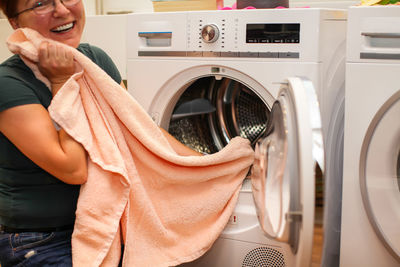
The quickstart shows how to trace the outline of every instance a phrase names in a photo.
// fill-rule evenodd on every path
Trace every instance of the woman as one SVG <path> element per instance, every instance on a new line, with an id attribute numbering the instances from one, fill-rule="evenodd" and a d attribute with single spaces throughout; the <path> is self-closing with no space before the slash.
<path id="1" fill-rule="evenodd" d="M 75 216 L 76 205 L 80 186 L 87 178 L 86 153 L 82 146 L 74 140 L 62 129 L 58 129 L 49 116 L 47 110 L 52 98 L 74 71 L 74 65 L 72 55 L 59 46 L 43 42 L 39 50 L 39 68 L 42 74 L 47 77 L 51 84 L 51 91 L 40 81 L 36 79 L 32 72 L 16 54 L 0 65 L 0 223 L 1 227 L 0 238 L 0 263 L 2 267 L 18 265 L 29 266 L 71 266 L 71 237 Z M 121 83 L 121 76 L 111 59 L 101 49 L 80 42 L 85 22 L 85 14 L 82 0 L 0 0 L 0 7 L 14 29 L 26 27 L 36 30 L 45 37 L 74 47 L 91 59 L 108 73 L 116 82 Z"/>
<path id="2" fill-rule="evenodd" d="M 39 50 L 39 68 L 42 74 L 47 77 L 51 84 L 51 91 L 40 81 L 36 79 L 32 72 L 16 54 L 0 65 L 0 261 L 1 267 L 12 266 L 71 266 L 71 237 L 75 216 L 76 205 L 80 187 L 87 179 L 87 165 L 85 149 L 62 129 L 58 129 L 49 116 L 47 110 L 52 98 L 74 71 L 74 67 L 72 55 L 59 46 L 43 43 Z M 123 86 L 120 75 L 114 63 L 101 49 L 80 42 L 85 22 L 84 8 L 81 0 L 0 0 L 0 7 L 14 29 L 22 27 L 32 28 L 45 37 L 74 47 L 91 59 L 108 73 L 115 81 Z M 184 155 L 201 155 L 188 148 L 163 131 L 168 140 L 177 153 Z"/>

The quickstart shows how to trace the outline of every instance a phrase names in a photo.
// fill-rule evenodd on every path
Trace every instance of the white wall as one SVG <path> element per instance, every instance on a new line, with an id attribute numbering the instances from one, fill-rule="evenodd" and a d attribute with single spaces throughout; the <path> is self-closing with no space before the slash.
<path id="1" fill-rule="evenodd" d="M 126 15 L 101 15 L 91 16 L 87 16 L 85 28 L 82 37 L 82 42 L 86 42 L 101 48 L 110 56 L 116 65 L 123 79 L 126 79 L 126 40 Z"/>
<path id="2" fill-rule="evenodd" d="M 91 15 L 95 15 L 96 13 L 96 1 L 94 0 L 83 0 L 84 5 L 85 7 L 86 15 L 90 16 Z"/>
<path id="3" fill-rule="evenodd" d="M 131 12 L 152 12 L 153 8 L 151 0 L 103 0 L 104 10 L 106 12 L 130 11 Z"/>
<path id="4" fill-rule="evenodd" d="M 12 55 L 12 54 L 8 49 L 6 42 L 7 37 L 12 33 L 12 29 L 10 25 L 9 24 L 7 19 L 0 19 L 0 62 L 2 62 L 6 59 Z"/>

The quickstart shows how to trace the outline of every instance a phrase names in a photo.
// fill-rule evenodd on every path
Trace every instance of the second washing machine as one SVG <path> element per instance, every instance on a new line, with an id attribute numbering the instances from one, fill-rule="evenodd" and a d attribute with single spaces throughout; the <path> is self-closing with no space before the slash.
<path id="1" fill-rule="evenodd" d="M 346 11 L 328 9 L 294 9 L 206 11 L 155 13 L 141 13 L 128 15 L 127 72 L 128 90 L 148 112 L 157 124 L 166 129 L 184 144 L 202 153 L 214 153 L 220 150 L 235 136 L 247 137 L 254 145 L 272 132 L 281 130 L 284 142 L 277 141 L 283 148 L 292 143 L 288 150 L 296 161 L 284 157 L 284 171 L 283 180 L 292 178 L 288 188 L 281 186 L 269 193 L 278 199 L 278 205 L 268 209 L 268 225 L 258 221 L 263 214 L 253 200 L 253 190 L 250 179 L 245 179 L 234 213 L 220 236 L 209 251 L 189 266 L 308 266 L 313 262 L 338 262 L 340 231 L 341 172 L 343 137 Z M 319 115 L 309 116 L 306 96 L 302 100 L 294 99 L 313 88 L 316 92 L 317 106 L 321 111 L 323 137 L 318 135 L 320 128 L 318 121 Z M 272 144 L 275 139 L 266 144 L 259 144 L 258 151 L 264 151 L 272 161 L 283 155 Z M 302 116 L 314 126 L 306 130 L 308 137 L 300 134 L 303 122 Z M 293 116 L 289 115 L 292 105 L 296 111 Z M 278 99 L 281 104 L 273 104 Z M 273 211 L 278 206 L 284 208 Z M 307 142 L 304 149 L 302 142 Z"/>
<path id="2" fill-rule="evenodd" d="M 400 105 L 400 6 L 374 6 L 370 7 L 353 7 L 349 9 L 349 19 L 347 45 L 348 49 L 347 66 L 345 128 L 345 134 L 342 229 L 341 260 L 340 266 L 345 267 L 361 266 L 368 267 L 382 266 L 389 267 L 400 266 L 400 125 L 399 121 Z"/>

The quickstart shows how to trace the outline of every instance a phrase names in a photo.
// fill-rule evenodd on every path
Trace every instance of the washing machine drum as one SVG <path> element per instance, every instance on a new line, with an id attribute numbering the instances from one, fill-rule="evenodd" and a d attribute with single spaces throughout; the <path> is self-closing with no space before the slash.
<path id="1" fill-rule="evenodd" d="M 169 133 L 184 144 L 201 153 L 214 153 L 222 149 L 233 137 L 238 136 L 249 139 L 253 145 L 265 133 L 267 124 L 270 114 L 270 109 L 259 96 L 243 84 L 229 78 L 224 78 L 217 80 L 213 77 L 203 77 L 188 85 L 178 100 L 172 114 L 169 125 Z"/>

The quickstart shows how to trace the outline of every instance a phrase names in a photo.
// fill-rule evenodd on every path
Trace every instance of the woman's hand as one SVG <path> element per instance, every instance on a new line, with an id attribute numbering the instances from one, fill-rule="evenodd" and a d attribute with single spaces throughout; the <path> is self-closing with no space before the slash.
<path id="1" fill-rule="evenodd" d="M 48 112 L 41 104 L 27 104 L 10 108 L 0 112 L 0 131 L 24 154 L 40 167 L 62 181 L 69 184 L 82 184 L 86 182 L 87 176 L 87 157 L 86 152 L 82 145 L 76 141 L 63 130 L 56 131 Z M 39 70 L 50 82 L 53 95 L 55 95 L 60 88 L 70 77 L 75 71 L 75 65 L 72 52 L 60 45 L 54 43 L 42 42 L 39 49 L 39 61 L 38 66 Z"/>
<path id="2" fill-rule="evenodd" d="M 52 92 L 54 96 L 64 83 L 73 75 L 75 71 L 75 67 L 74 60 L 72 52 L 68 50 L 61 45 L 44 41 L 46 42 L 42 42 L 39 48 L 39 61 L 38 65 L 40 72 L 50 81 L 52 88 Z"/>

